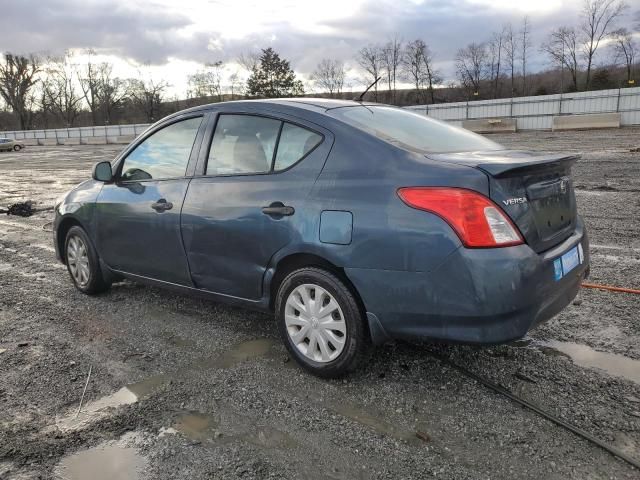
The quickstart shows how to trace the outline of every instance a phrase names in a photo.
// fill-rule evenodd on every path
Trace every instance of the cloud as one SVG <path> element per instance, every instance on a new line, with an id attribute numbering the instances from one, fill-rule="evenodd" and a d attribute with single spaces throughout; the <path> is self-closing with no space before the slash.
<path id="1" fill-rule="evenodd" d="M 43 2 L 36 0 L 22 0 L 3 6 L 3 26 L 0 35 L 0 44 L 4 50 L 17 53 L 38 52 L 58 53 L 67 49 L 97 48 L 103 51 L 134 59 L 139 62 L 164 63 L 168 57 L 205 49 L 210 35 L 193 35 L 185 38 L 180 32 L 193 23 L 187 16 L 169 12 L 161 8 L 144 8 L 132 2 L 87 1 L 77 0 L 56 0 Z"/>
<path id="2" fill-rule="evenodd" d="M 517 28 L 525 14 L 529 15 L 533 29 L 532 70 L 544 67 L 545 61 L 537 48 L 553 26 L 577 23 L 581 0 L 522 0 L 327 0 L 311 3 L 300 0 L 211 0 L 206 3 L 199 0 L 141 0 L 134 2 L 127 0 L 22 0 L 3 6 L 0 48 L 18 53 L 49 51 L 56 54 L 66 49 L 94 48 L 103 53 L 140 63 L 164 64 L 171 59 L 189 62 L 233 61 L 242 51 L 273 46 L 300 73 L 308 75 L 322 57 L 337 58 L 355 66 L 354 56 L 359 48 L 370 43 L 384 42 L 396 35 L 405 40 L 422 38 L 431 46 L 437 64 L 450 79 L 453 75 L 452 62 L 457 49 L 473 41 L 483 41 L 509 21 Z"/>

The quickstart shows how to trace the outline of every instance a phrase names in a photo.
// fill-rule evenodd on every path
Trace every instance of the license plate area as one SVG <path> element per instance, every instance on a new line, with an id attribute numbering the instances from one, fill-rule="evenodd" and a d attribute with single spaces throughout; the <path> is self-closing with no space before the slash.
<path id="1" fill-rule="evenodd" d="M 541 181 L 537 183 L 531 184 L 527 187 L 527 194 L 534 216 L 535 224 L 541 240 L 546 241 L 550 240 L 571 228 L 573 220 L 575 216 L 571 182 L 569 176 L 564 176 L 551 180 Z"/>
<path id="2" fill-rule="evenodd" d="M 556 281 L 558 281 L 584 262 L 584 254 L 581 243 L 572 248 L 559 257 L 555 259 L 553 263 L 554 267 L 554 276 Z"/>

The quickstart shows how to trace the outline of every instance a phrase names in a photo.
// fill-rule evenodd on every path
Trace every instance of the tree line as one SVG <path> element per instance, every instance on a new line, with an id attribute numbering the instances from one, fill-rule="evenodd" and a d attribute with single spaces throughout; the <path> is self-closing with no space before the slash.
<path id="1" fill-rule="evenodd" d="M 471 43 L 459 49 L 455 56 L 455 78 L 447 80 L 436 66 L 437 53 L 421 38 L 406 41 L 396 35 L 387 42 L 366 45 L 357 51 L 351 64 L 332 58 L 321 59 L 305 84 L 297 77 L 289 62 L 271 48 L 243 53 L 233 62 L 213 61 L 187 77 L 187 91 L 180 97 L 169 97 L 170 83 L 152 76 L 149 68 L 141 66 L 137 78 L 120 78 L 114 74 L 113 65 L 97 61 L 94 50 L 87 50 L 80 64 L 70 52 L 57 56 L 18 55 L 6 53 L 0 63 L 0 97 L 11 112 L 0 112 L 0 128 L 51 128 L 154 121 L 171 112 L 204 103 L 245 98 L 269 98 L 305 95 L 305 90 L 319 92 L 324 97 L 353 98 L 353 72 L 358 72 L 355 81 L 358 88 L 373 84 L 370 95 L 373 100 L 396 104 L 417 104 L 566 92 L 634 85 L 639 46 L 636 38 L 640 33 L 640 12 L 636 12 L 636 24 L 632 30 L 617 27 L 628 6 L 621 0 L 585 0 L 577 22 L 554 29 L 537 49 L 532 41 L 532 23 L 526 15 L 518 25 L 507 24 L 484 41 Z M 531 56 L 537 50 L 548 60 L 548 69 L 531 74 Z M 238 70 L 229 74 L 229 65 L 238 65 Z"/>

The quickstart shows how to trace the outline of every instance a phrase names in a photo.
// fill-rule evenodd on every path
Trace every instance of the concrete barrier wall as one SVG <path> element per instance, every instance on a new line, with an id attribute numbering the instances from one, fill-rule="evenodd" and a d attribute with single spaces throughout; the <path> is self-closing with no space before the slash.
<path id="1" fill-rule="evenodd" d="M 621 124 L 621 114 L 617 113 L 607 113 L 603 114 L 589 114 L 579 115 L 557 116 L 553 117 L 552 131 L 573 130 L 595 129 L 608 128 L 620 128 Z"/>
<path id="2" fill-rule="evenodd" d="M 133 124 L 131 125 L 119 125 L 57 129 L 34 130 L 18 131 L 8 131 L 0 132 L 0 137 L 10 138 L 22 141 L 27 145 L 34 145 L 93 144 L 104 144 L 109 143 L 128 144 L 147 129 L 151 125 L 147 124 Z"/>
<path id="3" fill-rule="evenodd" d="M 460 126 L 471 120 L 487 120 L 506 119 L 515 121 L 517 130 L 553 130 L 555 117 L 571 117 L 595 114 L 620 114 L 620 126 L 640 125 L 640 87 L 528 97 L 477 101 L 411 106 L 406 108 L 421 114 L 447 121 Z"/>
<path id="4" fill-rule="evenodd" d="M 499 118 L 493 119 L 468 120 L 462 121 L 462 127 L 477 133 L 503 133 L 516 132 L 516 120 L 511 118 Z"/>

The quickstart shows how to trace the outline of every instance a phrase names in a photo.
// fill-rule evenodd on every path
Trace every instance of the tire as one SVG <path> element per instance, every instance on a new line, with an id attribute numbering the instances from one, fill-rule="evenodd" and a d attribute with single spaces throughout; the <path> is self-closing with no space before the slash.
<path id="1" fill-rule="evenodd" d="M 354 370 L 369 353 L 371 344 L 369 332 L 365 318 L 352 292 L 336 275 L 320 268 L 308 267 L 294 271 L 285 278 L 279 287 L 276 299 L 275 313 L 279 331 L 286 348 L 294 359 L 306 370 L 317 376 L 325 378 L 336 378 L 341 377 Z M 320 296 L 320 304 L 316 303 Z"/>
<path id="2" fill-rule="evenodd" d="M 111 287 L 111 283 L 105 280 L 100 265 L 97 253 L 93 245 L 85 231 L 80 226 L 73 226 L 68 230 L 65 241 L 64 252 L 68 272 L 76 288 L 83 293 L 91 295 L 105 291 Z"/>
<path id="3" fill-rule="evenodd" d="M 15 145 L 13 148 L 13 150 L 17 152 L 21 150 L 23 148 L 19 145 Z"/>

